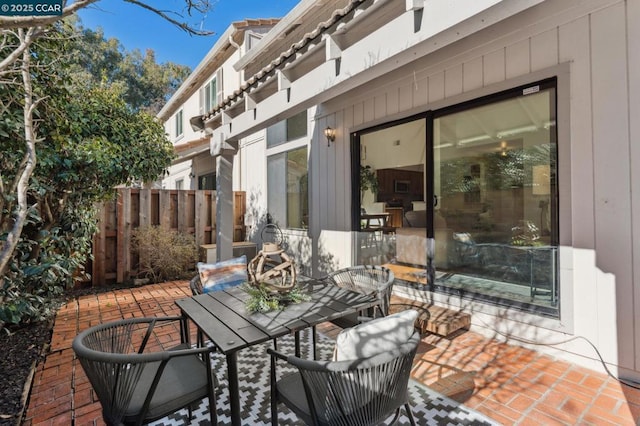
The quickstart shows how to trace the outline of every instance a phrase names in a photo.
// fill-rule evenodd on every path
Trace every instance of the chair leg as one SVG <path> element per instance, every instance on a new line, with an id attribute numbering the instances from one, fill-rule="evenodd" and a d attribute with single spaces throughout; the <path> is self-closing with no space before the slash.
<path id="1" fill-rule="evenodd" d="M 416 423 L 414 417 L 412 413 L 411 407 L 409 403 L 408 403 L 404 406 L 406 413 L 406 415 L 409 419 L 410 423 L 412 426 L 416 426 Z"/>
<path id="2" fill-rule="evenodd" d="M 399 418 L 401 413 L 401 409 L 402 408 L 398 407 L 395 412 L 395 414 L 393 418 L 389 424 L 390 425 L 395 425 Z"/>
<path id="3" fill-rule="evenodd" d="M 212 425 L 217 425 L 217 409 L 216 402 L 215 389 L 217 386 L 217 378 L 214 373 L 212 369 L 210 355 L 207 354 L 205 363 L 206 367 L 206 373 L 208 376 L 208 394 L 210 414 L 210 420 Z"/>

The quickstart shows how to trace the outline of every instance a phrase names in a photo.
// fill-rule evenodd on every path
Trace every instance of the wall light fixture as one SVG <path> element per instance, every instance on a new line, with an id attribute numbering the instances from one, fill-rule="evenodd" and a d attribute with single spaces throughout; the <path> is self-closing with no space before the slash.
<path id="1" fill-rule="evenodd" d="M 336 133 L 335 129 L 334 129 L 330 127 L 326 127 L 324 130 L 324 134 L 327 140 L 327 146 L 330 146 L 330 143 L 335 141 Z"/>

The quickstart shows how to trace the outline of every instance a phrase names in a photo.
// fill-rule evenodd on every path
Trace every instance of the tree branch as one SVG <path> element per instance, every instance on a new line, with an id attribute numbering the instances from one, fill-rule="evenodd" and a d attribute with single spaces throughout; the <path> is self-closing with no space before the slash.
<path id="1" fill-rule="evenodd" d="M 10 54 L 1 61 L 0 62 L 0 72 L 6 69 L 12 64 L 20 58 L 25 50 L 28 49 L 33 39 L 33 36 L 35 33 L 36 28 L 33 27 L 28 29 L 26 34 L 24 40 L 21 39 L 20 43 L 17 48 L 13 50 Z"/>
<path id="2" fill-rule="evenodd" d="M 74 14 L 80 10 L 101 0 L 76 0 L 71 4 L 63 8 L 61 15 L 45 16 L 0 16 L 0 30 L 24 27 L 40 27 L 52 24 L 66 17 Z M 195 29 L 185 22 L 181 22 L 173 18 L 166 12 L 151 6 L 144 1 L 136 0 L 122 0 L 124 1 L 146 9 L 158 15 L 179 28 L 192 35 L 204 36 L 215 34 L 209 31 Z M 196 0 L 185 0 L 189 14 L 193 8 L 202 14 L 210 8 L 210 4 L 208 0 L 194 1 Z"/>
<path id="3" fill-rule="evenodd" d="M 22 54 L 21 72 L 24 88 L 24 115 L 23 113 L 26 156 L 26 164 L 19 178 L 17 192 L 18 210 L 15 216 L 12 229 L 8 232 L 7 236 L 0 249 L 0 278 L 5 275 L 10 260 L 21 235 L 29 208 L 28 203 L 27 195 L 30 179 L 36 164 L 36 152 L 35 148 L 36 136 L 33 124 L 33 92 L 30 69 L 31 59 L 31 53 L 27 48 Z M 22 44 L 28 34 L 33 34 L 28 29 L 26 34 L 21 28 L 18 33 Z"/>
<path id="4" fill-rule="evenodd" d="M 152 12 L 158 15 L 169 22 L 191 35 L 206 36 L 214 34 L 215 33 L 211 31 L 199 30 L 195 29 L 185 22 L 181 22 L 169 16 L 168 12 L 155 8 L 151 6 L 144 2 L 137 0 L 124 0 L 125 2 L 133 4 L 143 8 Z M 201 8 L 196 8 L 191 0 L 186 0 L 188 5 L 189 12 L 193 7 L 202 12 Z M 182 16 L 177 14 L 175 15 Z"/>

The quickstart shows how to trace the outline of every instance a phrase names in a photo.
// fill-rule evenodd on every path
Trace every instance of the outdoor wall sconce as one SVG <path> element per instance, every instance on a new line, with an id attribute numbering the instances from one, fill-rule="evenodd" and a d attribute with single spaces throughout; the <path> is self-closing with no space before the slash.
<path id="1" fill-rule="evenodd" d="M 324 131 L 324 134 L 327 140 L 327 146 L 330 146 L 330 143 L 335 141 L 336 133 L 335 129 L 334 129 L 330 127 L 326 127 Z"/>

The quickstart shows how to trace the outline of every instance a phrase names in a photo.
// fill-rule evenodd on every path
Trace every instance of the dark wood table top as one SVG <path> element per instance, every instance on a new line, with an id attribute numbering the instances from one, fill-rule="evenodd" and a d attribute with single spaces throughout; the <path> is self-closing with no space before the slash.
<path id="1" fill-rule="evenodd" d="M 244 306 L 250 296 L 240 287 L 231 288 L 224 291 L 213 292 L 178 300 L 176 303 L 183 313 L 225 354 L 233 352 L 325 322 L 367 309 L 379 303 L 375 296 L 361 294 L 319 281 L 311 280 L 300 285 L 311 295 L 311 301 L 288 305 L 284 310 L 273 311 L 266 313 L 249 313 Z"/>

